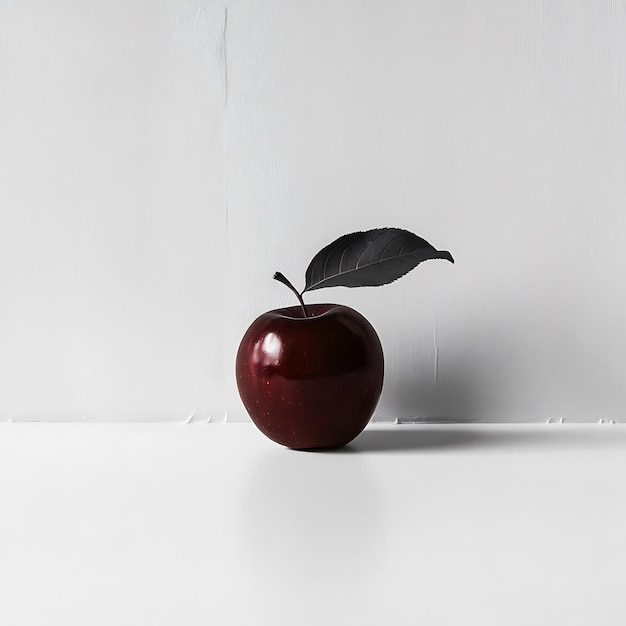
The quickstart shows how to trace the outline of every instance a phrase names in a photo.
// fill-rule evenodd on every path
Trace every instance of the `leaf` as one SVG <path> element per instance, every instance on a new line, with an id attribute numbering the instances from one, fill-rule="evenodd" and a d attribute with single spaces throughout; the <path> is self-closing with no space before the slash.
<path id="1" fill-rule="evenodd" d="M 325 247 L 314 256 L 306 271 L 306 285 L 302 293 L 326 287 L 339 286 L 351 287 L 378 286 L 393 282 L 407 273 L 423 261 L 433 259 L 444 259 L 454 263 L 450 252 L 437 250 L 425 240 L 406 230 L 395 228 L 382 228 L 344 235 Z"/>

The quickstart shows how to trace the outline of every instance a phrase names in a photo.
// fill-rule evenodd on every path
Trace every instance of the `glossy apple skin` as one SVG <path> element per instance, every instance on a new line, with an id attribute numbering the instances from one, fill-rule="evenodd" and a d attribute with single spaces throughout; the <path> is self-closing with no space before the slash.
<path id="1" fill-rule="evenodd" d="M 363 430 L 371 418 L 381 396 L 384 373 L 384 357 L 379 337 L 372 326 L 360 313 L 346 306 L 331 304 L 307 305 L 307 318 L 303 317 L 300 307 L 283 308 L 264 313 L 251 324 L 241 341 L 236 358 L 236 378 L 240 397 L 253 422 L 268 438 L 292 449 L 336 448 L 347 444 Z"/>

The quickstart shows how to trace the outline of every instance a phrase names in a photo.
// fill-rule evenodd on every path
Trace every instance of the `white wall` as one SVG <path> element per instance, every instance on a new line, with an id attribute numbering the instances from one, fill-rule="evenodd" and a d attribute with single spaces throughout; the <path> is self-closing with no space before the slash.
<path id="1" fill-rule="evenodd" d="M 340 301 L 360 309 L 378 329 L 387 357 L 387 378 L 377 419 L 416 416 L 492 420 L 624 420 L 626 387 L 622 382 L 626 308 L 626 211 L 626 1 L 408 1 L 177 0 L 41 1 L 0 0 L 0 419 L 177 420 L 246 419 L 234 386 L 233 361 L 239 339 L 256 314 L 293 301 L 288 291 L 270 278 L 278 268 L 300 285 L 309 259 L 324 245 L 345 232 L 380 226 L 404 226 L 454 254 L 457 263 L 428 262 L 395 284 L 378 289 L 320 291 L 308 300 Z"/>

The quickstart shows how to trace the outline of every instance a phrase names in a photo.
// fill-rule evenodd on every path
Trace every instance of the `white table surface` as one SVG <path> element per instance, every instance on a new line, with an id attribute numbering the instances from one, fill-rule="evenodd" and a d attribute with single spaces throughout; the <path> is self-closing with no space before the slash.
<path id="1" fill-rule="evenodd" d="M 0 622 L 1 626 L 319 625 L 360 624 L 601 625 L 626 625 L 626 427 L 609 425 L 566 425 L 371 426 L 344 451 L 327 453 L 295 452 L 271 443 L 250 424 L 5 424 L 0 424 Z"/>

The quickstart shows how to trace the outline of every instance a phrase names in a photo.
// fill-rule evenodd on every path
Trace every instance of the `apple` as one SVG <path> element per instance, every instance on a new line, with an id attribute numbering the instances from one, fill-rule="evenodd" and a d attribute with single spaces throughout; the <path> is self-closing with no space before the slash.
<path id="1" fill-rule="evenodd" d="M 305 307 L 289 307 L 265 312 L 250 325 L 240 344 L 236 358 L 236 377 L 239 393 L 246 410 L 260 431 L 275 442 L 294 449 L 312 449 L 341 447 L 355 438 L 369 422 L 378 403 L 383 388 L 384 360 L 382 347 L 377 333 L 365 317 L 350 307 L 334 304 L 316 304 Z"/>
<path id="2" fill-rule="evenodd" d="M 362 315 L 350 307 L 334 304 L 304 305 L 303 294 L 320 288 L 339 286 L 349 287 L 380 286 L 397 280 L 427 259 L 444 259 L 454 262 L 450 252 L 438 250 L 416 234 L 398 228 L 382 228 L 350 233 L 337 239 L 316 254 L 306 270 L 304 288 L 300 293 L 282 273 L 276 272 L 273 277 L 292 291 L 301 305 L 266 312 L 256 319 L 244 334 L 236 356 L 236 381 L 241 399 L 253 422 L 268 437 L 278 443 L 293 449 L 339 448 L 354 439 L 370 421 L 382 392 L 384 369 L 383 350 L 376 331 Z"/>

